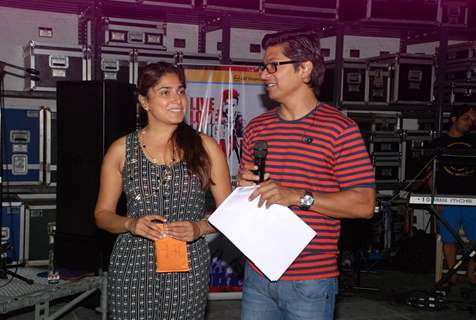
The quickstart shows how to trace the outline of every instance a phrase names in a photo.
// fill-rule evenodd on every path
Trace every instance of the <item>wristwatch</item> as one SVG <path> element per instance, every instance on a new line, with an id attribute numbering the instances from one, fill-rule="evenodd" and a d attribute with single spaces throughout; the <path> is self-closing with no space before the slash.
<path id="1" fill-rule="evenodd" d="M 300 201 L 300 209 L 304 210 L 308 210 L 310 209 L 314 202 L 314 198 L 312 193 L 308 191 L 304 191 L 306 192 L 301 196 Z"/>

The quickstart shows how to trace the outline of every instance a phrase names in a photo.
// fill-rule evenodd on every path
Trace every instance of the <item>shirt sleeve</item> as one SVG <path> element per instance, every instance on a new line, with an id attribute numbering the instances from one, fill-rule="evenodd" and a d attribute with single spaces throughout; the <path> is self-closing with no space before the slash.
<path id="1" fill-rule="evenodd" d="M 245 128 L 244 135 L 242 140 L 241 151 L 242 153 L 241 164 L 254 162 L 253 161 L 252 147 L 253 143 L 251 138 L 252 134 L 252 130 L 249 125 Z"/>
<path id="2" fill-rule="evenodd" d="M 347 190 L 355 188 L 375 188 L 375 174 L 373 165 L 371 163 L 369 155 L 363 139 L 357 125 L 353 124 L 343 130 L 336 140 L 334 159 L 334 167 L 336 178 L 341 190 Z"/>

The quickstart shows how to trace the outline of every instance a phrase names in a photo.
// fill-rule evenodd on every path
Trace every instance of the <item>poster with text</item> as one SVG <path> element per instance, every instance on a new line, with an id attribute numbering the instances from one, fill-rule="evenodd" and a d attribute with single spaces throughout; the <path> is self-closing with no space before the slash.
<path id="1" fill-rule="evenodd" d="M 206 66 L 184 65 L 187 82 L 188 106 L 187 122 L 198 131 L 205 133 L 214 138 L 221 146 L 227 157 L 233 184 L 235 184 L 241 153 L 241 145 L 244 129 L 251 119 L 266 111 L 269 105 L 258 68 L 249 66 Z"/>
<path id="2" fill-rule="evenodd" d="M 234 186 L 241 156 L 241 141 L 243 137 L 244 129 L 251 119 L 264 112 L 269 108 L 263 84 L 257 67 L 241 66 L 208 66 L 184 65 L 187 82 L 188 107 L 187 122 L 194 128 L 215 138 L 227 156 L 232 182 Z M 220 234 L 207 235 L 211 256 L 209 268 L 210 281 L 208 290 L 215 295 L 222 295 L 224 299 L 229 294 L 233 294 L 241 291 L 243 278 L 245 257 L 227 238 Z M 214 210 L 213 206 L 209 206 L 210 213 Z M 212 198 L 206 202 L 214 203 Z"/>

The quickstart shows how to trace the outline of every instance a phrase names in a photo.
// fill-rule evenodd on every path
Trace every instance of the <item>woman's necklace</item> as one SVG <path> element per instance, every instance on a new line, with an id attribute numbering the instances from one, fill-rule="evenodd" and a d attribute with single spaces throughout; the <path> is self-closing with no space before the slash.
<path id="1" fill-rule="evenodd" d="M 139 141 L 146 156 L 151 162 L 157 165 L 158 164 L 160 164 L 160 162 L 158 158 L 152 156 L 152 155 L 147 148 L 147 146 L 144 141 L 145 133 L 146 133 L 144 129 L 142 130 L 141 131 L 139 137 Z M 176 162 L 175 161 L 175 148 L 172 148 L 172 163 Z M 164 156 L 164 165 L 166 161 Z"/>

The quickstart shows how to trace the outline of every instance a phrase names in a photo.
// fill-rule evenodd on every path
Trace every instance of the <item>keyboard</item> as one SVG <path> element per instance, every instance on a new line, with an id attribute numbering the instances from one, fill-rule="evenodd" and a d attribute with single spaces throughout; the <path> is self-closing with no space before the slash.
<path id="1" fill-rule="evenodd" d="M 442 195 L 420 194 L 411 194 L 409 199 L 409 203 L 412 204 L 440 205 L 472 206 L 476 206 L 476 196 L 470 195 Z"/>

